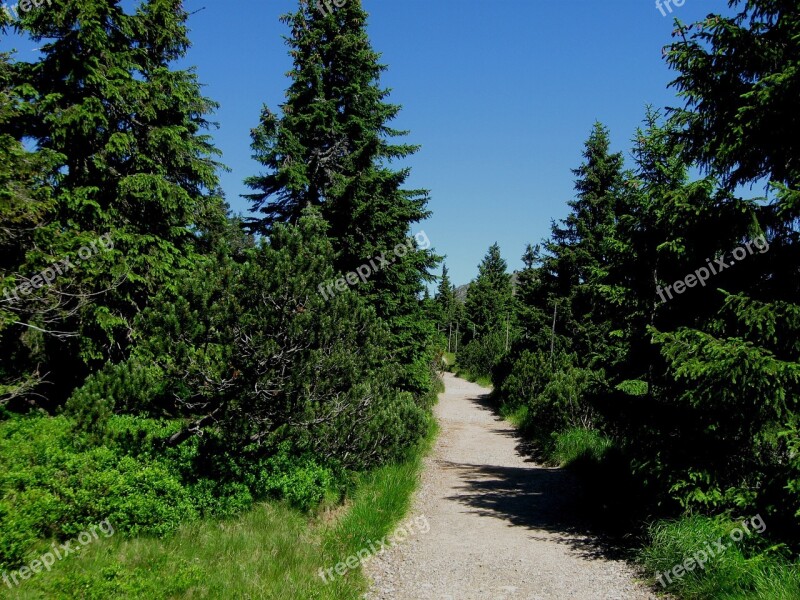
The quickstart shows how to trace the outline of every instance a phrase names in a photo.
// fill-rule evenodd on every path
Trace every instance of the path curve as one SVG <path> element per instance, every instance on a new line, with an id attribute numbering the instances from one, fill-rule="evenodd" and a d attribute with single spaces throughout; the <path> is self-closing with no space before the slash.
<path id="1" fill-rule="evenodd" d="M 489 410 L 485 389 L 447 373 L 445 377 L 446 392 L 440 394 L 435 413 L 442 429 L 431 455 L 426 459 L 420 488 L 416 495 L 409 518 L 426 516 L 431 531 L 418 533 L 367 562 L 364 570 L 374 583 L 366 598 L 370 600 L 546 600 L 555 599 L 654 600 L 658 597 L 637 580 L 636 572 L 624 561 L 610 558 L 602 545 L 573 515 L 569 500 L 575 497 L 576 483 L 568 471 L 546 468 L 529 461 L 519 450 L 521 443 L 513 427 Z"/>

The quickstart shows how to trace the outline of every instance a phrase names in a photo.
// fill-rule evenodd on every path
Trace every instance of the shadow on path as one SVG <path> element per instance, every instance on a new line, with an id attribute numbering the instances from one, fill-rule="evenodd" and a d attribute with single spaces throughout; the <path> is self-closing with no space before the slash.
<path id="1" fill-rule="evenodd" d="M 516 452 L 532 465 L 524 467 L 509 467 L 481 464 L 469 464 L 446 461 L 438 461 L 442 468 L 456 471 L 461 483 L 458 493 L 447 498 L 471 508 L 483 515 L 503 519 L 516 526 L 557 534 L 556 542 L 567 544 L 585 559 L 631 559 L 631 546 L 618 537 L 609 535 L 598 521 L 596 507 L 584 488 L 579 477 L 571 471 L 541 466 L 532 458 L 531 445 L 512 429 L 491 428 L 490 433 L 513 438 L 517 442 Z M 498 421 L 502 421 L 487 394 L 467 399 L 482 409 L 491 411 Z"/>
<path id="2" fill-rule="evenodd" d="M 504 428 L 495 430 L 495 433 L 513 438 L 517 442 L 516 450 L 519 455 L 523 457 L 525 461 L 537 464 L 544 460 L 543 455 L 532 441 L 526 439 L 515 429 L 510 429 Z M 496 421 L 507 424 L 507 421 L 500 415 L 497 404 L 493 400 L 490 392 L 472 397 L 466 398 L 469 402 L 484 411 L 490 412 Z"/>

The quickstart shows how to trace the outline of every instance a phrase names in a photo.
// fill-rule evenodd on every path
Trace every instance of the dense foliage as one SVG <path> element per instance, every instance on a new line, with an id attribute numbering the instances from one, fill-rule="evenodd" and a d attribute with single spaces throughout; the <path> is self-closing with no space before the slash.
<path id="1" fill-rule="evenodd" d="M 769 526 L 770 551 L 796 556 L 800 534 L 800 479 L 798 414 L 800 399 L 800 284 L 797 198 L 800 191 L 800 161 L 791 124 L 798 119 L 793 104 L 800 91 L 797 3 L 766 0 L 733 0 L 734 17 L 713 16 L 692 26 L 678 24 L 666 57 L 678 74 L 674 84 L 685 104 L 665 114 L 650 107 L 633 141 L 631 165 L 625 166 L 622 153 L 612 153 L 608 129 L 596 123 L 585 145 L 582 164 L 574 171 L 576 195 L 566 219 L 553 225 L 550 238 L 527 249 L 515 288 L 516 316 L 520 331 L 507 353 L 490 333 L 468 344 L 457 360 L 470 370 L 491 371 L 503 409 L 532 435 L 544 456 L 558 463 L 592 463 L 587 476 L 598 484 L 593 497 L 599 507 L 624 502 L 623 514 L 629 519 L 696 514 L 741 518 L 760 513 Z M 506 317 L 507 299 L 476 302 L 486 286 L 483 267 L 467 298 L 466 319 L 486 323 L 487 306 L 496 322 Z M 656 554 L 665 564 L 679 555 L 662 544 L 668 529 L 681 539 L 680 526 L 653 529 Z M 766 184 L 766 197 L 744 199 L 742 184 Z M 743 564 L 755 565 L 767 547 L 761 542 L 753 549 L 744 549 Z M 741 584 L 752 591 L 762 584 L 754 580 Z M 695 533 L 701 534 L 705 521 L 696 521 Z"/>
<path id="2" fill-rule="evenodd" d="M 1 27 L 23 33 L 42 45 L 39 58 L 31 62 L 0 54 L 0 280 L 5 289 L 0 314 L 0 567 L 18 567 L 50 539 L 66 539 L 107 518 L 119 533 L 163 535 L 198 517 L 231 515 L 266 497 L 280 498 L 305 511 L 349 492 L 358 472 L 406 459 L 430 430 L 429 411 L 435 391 L 436 328 L 420 296 L 437 260 L 424 233 L 411 228 L 427 216 L 427 192 L 403 189 L 409 171 L 388 169 L 387 160 L 406 157 L 416 148 L 391 141 L 402 133 L 388 126 L 401 107 L 389 103 L 378 78 L 384 69 L 366 34 L 366 14 L 357 0 L 325 17 L 302 0 L 296 14 L 286 16 L 295 68 L 280 117 L 265 109 L 252 146 L 268 173 L 247 179 L 264 217 L 248 221 L 229 215 L 217 179 L 221 165 L 208 131 L 215 102 L 203 97 L 194 71 L 175 67 L 190 45 L 182 0 L 142 0 L 131 10 L 120 0 L 55 0 L 47 11 L 26 11 L 12 24 L 0 10 Z M 390 259 L 357 286 L 347 274 L 380 255 Z M 319 290 L 346 275 L 348 285 L 329 296 Z"/>
<path id="3" fill-rule="evenodd" d="M 504 413 L 519 423 L 546 460 L 582 471 L 597 507 L 632 521 L 676 516 L 651 526 L 646 563 L 658 571 L 680 562 L 701 537 L 725 536 L 737 521 L 758 514 L 767 525 L 765 536 L 735 545 L 723 561 L 675 586 L 688 597 L 776 593 L 795 598 L 800 587 L 792 570 L 800 549 L 800 155 L 796 141 L 800 87 L 800 17 L 795 0 L 730 0 L 733 16 L 714 15 L 690 27 L 679 22 L 666 56 L 682 106 L 664 112 L 648 107 L 629 156 L 613 151 L 609 129 L 595 122 L 583 149 L 567 218 L 553 224 L 549 238 L 525 250 L 522 272 L 510 274 L 498 244 L 492 244 L 462 302 L 444 268 L 433 299 L 424 291 L 439 260 L 418 225 L 429 215 L 427 191 L 406 188 L 410 170 L 392 165 L 417 152 L 391 124 L 400 111 L 380 82 L 385 67 L 367 36 L 367 14 L 359 0 L 325 12 L 306 0 L 283 18 L 292 63 L 286 97 L 277 111 L 265 106 L 253 130 L 251 147 L 264 172 L 247 178 L 254 217 L 230 216 L 218 181 L 219 153 L 209 134 L 215 102 L 203 96 L 195 71 L 178 67 L 190 44 L 183 0 L 77 0 L 48 0 L 48 11 L 25 11 L 14 23 L 0 10 L 0 29 L 21 32 L 41 46 L 36 60 L 0 53 L 0 538 L 0 569 L 17 568 L 56 540 L 66 540 L 107 518 L 121 534 L 164 536 L 201 517 L 234 515 L 264 498 L 276 498 L 305 511 L 343 498 L 365 471 L 406 459 L 431 430 L 429 412 L 444 351 L 457 351 L 458 366 L 474 379 L 491 376 Z M 382 513 L 370 527 L 349 529 L 349 543 L 386 525 Z M 412 476 L 400 467 L 386 487 L 412 488 Z M 384 493 L 385 513 L 402 513 L 402 502 Z M 745 186 L 765 186 L 764 198 L 743 198 Z"/>
<path id="4" fill-rule="evenodd" d="M 292 29 L 288 42 L 294 67 L 288 76 L 292 79 L 279 115 L 266 106 L 252 135 L 255 157 L 268 171 L 248 179 L 253 212 L 260 215 L 247 221 L 254 232 L 268 233 L 277 222 L 295 223 L 306 206 L 318 207 L 329 225 L 328 234 L 336 254 L 335 267 L 343 273 L 353 272 L 381 256 L 392 262 L 391 267 L 375 271 L 355 289 L 359 295 L 364 296 L 387 323 L 403 370 L 401 385 L 415 393 L 423 393 L 428 385 L 433 329 L 425 318 L 418 299 L 437 259 L 431 251 L 416 244 L 408 251 L 398 252 L 412 233 L 410 228 L 428 216 L 426 191 L 403 189 L 409 169 L 392 170 L 389 163 L 412 155 L 418 147 L 395 141 L 405 133 L 390 127 L 401 107 L 387 102 L 388 91 L 380 86 L 380 75 L 385 69 L 366 35 L 366 13 L 360 2 L 349 2 L 329 13 L 318 10 L 315 2 L 302 2 L 299 10 L 281 18 Z"/>

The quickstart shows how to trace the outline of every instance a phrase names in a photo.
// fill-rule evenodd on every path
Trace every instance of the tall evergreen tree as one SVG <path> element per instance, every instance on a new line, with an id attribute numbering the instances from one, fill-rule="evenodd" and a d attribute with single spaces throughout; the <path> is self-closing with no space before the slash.
<path id="1" fill-rule="evenodd" d="M 608 303 L 607 311 L 612 327 L 627 346 L 621 367 L 630 377 L 644 376 L 653 358 L 648 325 L 670 328 L 698 323 L 718 309 L 720 299 L 714 286 L 699 286 L 690 296 L 671 298 L 672 292 L 666 288 L 720 252 L 734 247 L 746 230 L 752 216 L 752 210 L 746 202 L 738 201 L 719 187 L 711 176 L 691 182 L 673 121 L 664 123 L 660 112 L 648 107 L 643 125 L 635 134 L 633 151 L 634 171 L 626 176 L 617 225 L 609 239 L 617 251 L 601 284 Z"/>
<path id="2" fill-rule="evenodd" d="M 800 120 L 794 100 L 800 90 L 800 75 L 797 71 L 800 20 L 794 0 L 728 0 L 729 7 L 740 9 L 732 16 L 713 15 L 690 29 L 680 24 L 674 35 L 678 40 L 669 47 L 668 64 L 679 73 L 672 84 L 685 101 L 685 106 L 675 111 L 677 122 L 684 128 L 681 137 L 687 144 L 687 156 L 723 177 L 723 181 L 731 187 L 765 177 L 796 188 L 800 174 L 795 132 L 800 128 Z"/>
<path id="3" fill-rule="evenodd" d="M 602 359 L 606 354 L 609 328 L 606 315 L 598 312 L 604 301 L 601 283 L 606 276 L 615 251 L 611 241 L 620 207 L 623 178 L 623 158 L 621 153 L 611 153 L 608 129 L 596 122 L 583 151 L 584 162 L 572 172 L 576 176 L 575 187 L 578 197 L 568 203 L 572 211 L 560 225 L 553 224 L 551 239 L 544 244 L 546 252 L 539 275 L 543 287 L 548 297 L 548 312 L 556 315 L 557 330 L 567 333 L 574 342 L 574 348 L 586 363 Z"/>
<path id="4" fill-rule="evenodd" d="M 495 243 L 490 248 L 478 267 L 479 273 L 477 277 L 469 286 L 465 302 L 466 317 L 475 328 L 476 335 L 494 332 L 504 331 L 508 321 L 514 319 L 514 300 L 511 276 L 507 271 L 507 263 L 501 256 L 499 244 Z"/>
<path id="5" fill-rule="evenodd" d="M 367 15 L 359 0 L 352 0 L 330 12 L 318 10 L 315 3 L 301 0 L 299 10 L 281 18 L 291 28 L 290 45 L 294 68 L 280 116 L 264 107 L 259 125 L 253 132 L 254 157 L 268 169 L 265 174 L 248 178 L 246 183 L 256 191 L 248 196 L 262 217 L 249 221 L 253 230 L 268 233 L 275 222 L 295 222 L 305 206 L 319 206 L 330 226 L 328 232 L 336 253 L 336 269 L 346 274 L 380 256 L 390 262 L 356 288 L 388 322 L 394 335 L 394 346 L 405 364 L 415 364 L 412 386 L 419 386 L 421 365 L 429 358 L 424 350 L 433 331 L 422 313 L 419 297 L 436 261 L 431 252 L 418 246 L 402 255 L 398 252 L 412 233 L 411 226 L 427 217 L 427 191 L 403 189 L 409 169 L 392 170 L 388 163 L 414 154 L 418 147 L 391 141 L 404 133 L 389 126 L 401 108 L 386 101 L 390 92 L 380 86 L 380 75 L 386 68 L 372 48 L 366 32 Z"/>
<path id="6" fill-rule="evenodd" d="M 796 340 L 800 339 L 797 217 L 800 195 L 800 159 L 791 123 L 799 118 L 790 98 L 800 90 L 796 3 L 768 0 L 731 0 L 730 7 L 741 7 L 733 17 L 712 16 L 689 33 L 679 26 L 680 40 L 672 44 L 667 60 L 680 73 L 674 83 L 687 103 L 674 114 L 687 155 L 719 176 L 728 188 L 768 178 L 777 191 L 776 200 L 748 212 L 753 218 L 745 235 L 751 238 L 764 234 L 766 255 L 749 269 L 740 266 L 724 285 L 724 303 L 716 316 L 694 327 L 656 335 L 669 366 L 668 393 L 703 416 L 693 446 L 696 453 L 679 468 L 673 487 L 688 506 L 745 506 L 768 513 L 780 529 L 796 537 L 800 465 L 792 448 L 800 443 L 797 414 L 800 397 L 800 353 Z M 700 454 L 701 448 L 712 448 L 714 452 Z"/>
<path id="7" fill-rule="evenodd" d="M 442 269 L 442 273 L 435 297 L 435 300 L 438 307 L 438 315 L 439 325 L 446 327 L 455 322 L 457 308 L 456 305 L 457 301 L 455 295 L 454 289 L 448 274 L 447 264 L 443 264 Z"/>
<path id="8" fill-rule="evenodd" d="M 18 125 L 26 105 L 24 91 L 19 85 L 9 55 L 2 53 L 0 57 L 0 284 L 2 290 L 0 304 L 0 404 L 15 403 L 35 397 L 39 384 L 46 378 L 41 366 L 43 348 L 37 331 L 60 321 L 75 303 L 66 306 L 66 296 L 51 289 L 34 296 L 22 296 L 22 302 L 16 288 L 22 283 L 15 275 L 21 272 L 29 254 L 35 254 L 37 233 L 52 217 L 55 205 L 52 194 L 52 188 L 59 156 L 45 150 L 29 151 L 21 141 L 25 130 Z M 72 286 L 69 290 L 70 299 L 79 298 L 78 291 Z"/>
<path id="9" fill-rule="evenodd" d="M 552 316 L 552 307 L 548 311 L 548 306 L 550 302 L 549 291 L 543 283 L 541 271 L 543 259 L 541 245 L 534 245 L 528 244 L 522 257 L 523 269 L 518 273 L 516 293 L 518 300 L 518 314 L 523 333 L 522 343 L 525 347 L 534 346 L 546 347 L 550 342 L 551 336 L 550 332 Z"/>
<path id="10" fill-rule="evenodd" d="M 161 287 L 174 285 L 180 270 L 189 264 L 193 253 L 203 248 L 203 233 L 221 228 L 225 210 L 218 192 L 216 152 L 204 131 L 208 126 L 205 116 L 216 106 L 200 94 L 200 85 L 191 71 L 172 69 L 172 62 L 183 57 L 189 45 L 185 21 L 187 17 L 180 0 L 146 0 L 133 15 L 125 13 L 118 0 L 86 0 L 79 3 L 57 1 L 45 11 L 30 11 L 23 21 L 23 29 L 42 45 L 39 61 L 19 64 L 17 83 L 29 89 L 28 106 L 17 126 L 43 150 L 60 156 L 53 188 L 54 207 L 50 223 L 35 232 L 37 252 L 29 253 L 18 275 L 34 273 L 63 257 L 73 257 L 108 232 L 114 247 L 85 261 L 70 276 L 93 298 L 58 326 L 37 332 L 45 349 L 43 362 L 60 393 L 66 393 L 86 375 L 86 363 L 124 356 L 130 342 L 131 320 Z M 67 339 L 51 334 L 52 330 L 75 331 L 81 335 Z"/>

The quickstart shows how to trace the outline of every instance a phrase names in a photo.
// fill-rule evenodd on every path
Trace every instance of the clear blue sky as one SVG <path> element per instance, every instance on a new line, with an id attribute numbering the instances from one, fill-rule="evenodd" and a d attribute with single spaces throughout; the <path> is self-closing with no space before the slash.
<path id="1" fill-rule="evenodd" d="M 519 268 L 525 244 L 547 236 L 551 220 L 566 216 L 566 202 L 574 195 L 572 169 L 581 162 L 582 145 L 596 119 L 610 127 L 614 149 L 627 152 L 647 102 L 659 107 L 677 104 L 674 91 L 666 86 L 674 77 L 662 61 L 661 48 L 669 42 L 675 16 L 690 23 L 712 12 L 729 13 L 725 0 L 689 0 L 664 18 L 651 0 L 363 0 L 370 15 L 369 30 L 373 44 L 389 67 L 382 82 L 393 90 L 391 100 L 404 106 L 395 126 L 412 131 L 407 140 L 423 147 L 407 164 L 413 168 L 410 186 L 430 189 L 432 217 L 421 225 L 439 253 L 444 254 L 454 282 L 461 285 L 475 277 L 477 265 L 492 243 L 498 241 L 511 269 Z M 232 172 L 221 175 L 228 201 L 236 212 L 247 211 L 242 180 L 260 169 L 251 158 L 249 130 L 256 125 L 262 103 L 275 108 L 282 102 L 290 63 L 282 37 L 287 31 L 277 18 L 296 7 L 296 0 L 189 0 L 184 4 L 189 12 L 206 7 L 189 18 L 193 46 L 184 64 L 195 65 L 207 95 L 222 104 L 214 119 L 221 124 L 214 136 Z M 21 58 L 30 58 L 32 45 L 17 42 Z"/>

